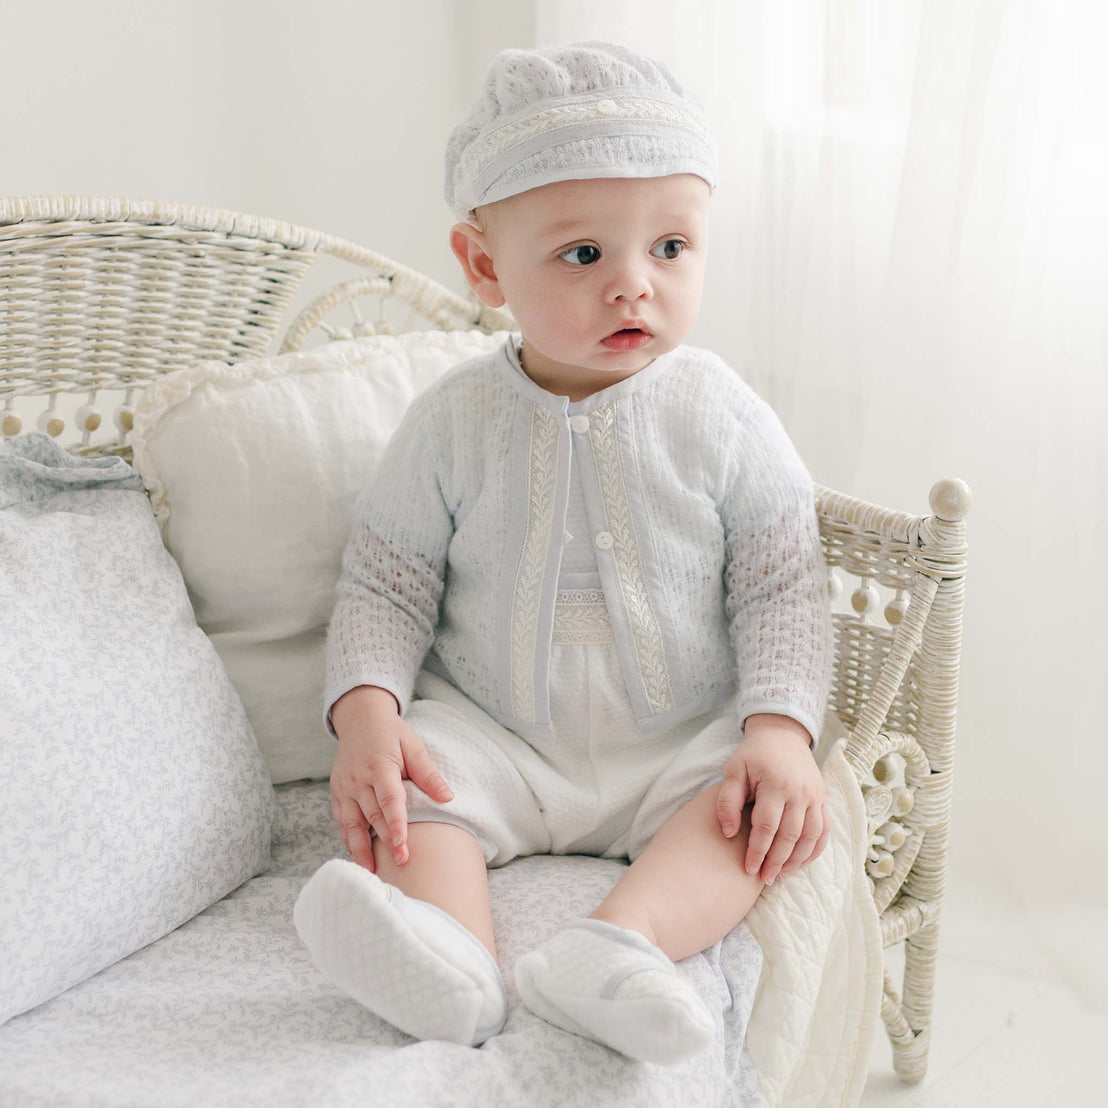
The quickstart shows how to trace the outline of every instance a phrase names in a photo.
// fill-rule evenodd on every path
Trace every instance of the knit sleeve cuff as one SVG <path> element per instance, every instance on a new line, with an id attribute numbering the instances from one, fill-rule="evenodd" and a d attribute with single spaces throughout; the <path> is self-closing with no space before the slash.
<path id="1" fill-rule="evenodd" d="M 740 705 L 739 716 L 740 729 L 745 735 L 745 722 L 749 716 L 762 713 L 786 716 L 801 724 L 808 732 L 812 739 L 811 750 L 815 753 L 820 737 L 821 725 L 811 713 L 795 705 L 763 700 L 749 700 Z"/>
<path id="2" fill-rule="evenodd" d="M 375 674 L 369 674 L 336 686 L 328 692 L 324 699 L 323 725 L 326 731 L 334 740 L 339 740 L 330 715 L 336 702 L 350 690 L 363 685 L 372 685 L 385 689 L 395 696 L 400 708 L 400 717 L 404 718 L 411 700 L 411 691 L 404 695 L 401 688 L 401 684 L 391 677 Z"/>

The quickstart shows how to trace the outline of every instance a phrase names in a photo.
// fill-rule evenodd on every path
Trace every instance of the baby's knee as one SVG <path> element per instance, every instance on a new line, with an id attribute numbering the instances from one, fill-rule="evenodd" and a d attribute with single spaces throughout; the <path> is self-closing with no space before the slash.
<path id="1" fill-rule="evenodd" d="M 729 836 L 724 833 L 718 806 L 718 798 L 723 782 L 718 782 L 705 788 L 685 809 L 692 817 L 689 822 L 689 831 L 695 838 L 695 849 L 704 856 L 716 859 L 716 865 L 729 871 L 733 869 L 745 876 L 743 865 L 746 855 L 752 827 L 751 818 L 752 807 L 749 803 L 740 811 L 737 831 Z"/>
<path id="2" fill-rule="evenodd" d="M 715 837 L 722 839 L 727 838 L 723 834 L 719 808 L 719 796 L 723 786 L 723 782 L 715 782 L 702 790 L 689 806 L 697 810 L 702 826 Z M 740 834 L 749 824 L 749 808 L 745 808 L 740 815 Z"/>
<path id="3" fill-rule="evenodd" d="M 382 879 L 398 885 L 406 891 L 401 875 L 421 874 L 428 879 L 451 881 L 458 873 L 484 871 L 486 865 L 483 846 L 476 835 L 468 829 L 453 823 L 427 820 L 407 823 L 406 834 L 408 856 L 403 866 L 396 862 L 388 845 L 375 835 L 373 841 L 374 856 Z"/>

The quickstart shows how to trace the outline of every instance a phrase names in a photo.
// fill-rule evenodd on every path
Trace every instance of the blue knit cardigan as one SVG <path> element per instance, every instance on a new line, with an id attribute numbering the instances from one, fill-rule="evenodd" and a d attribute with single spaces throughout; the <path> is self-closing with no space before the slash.
<path id="1" fill-rule="evenodd" d="M 576 402 L 544 390 L 522 372 L 513 334 L 500 349 L 457 365 L 413 400 L 359 497 L 327 637 L 324 721 L 333 736 L 329 709 L 347 690 L 366 683 L 390 690 L 406 712 L 420 665 L 450 681 L 503 726 L 526 738 L 552 738 L 547 676 L 572 464 L 578 468 L 621 669 L 638 725 L 646 732 L 666 728 L 713 708 L 737 690 L 737 733 L 751 713 L 772 712 L 795 718 L 817 743 L 830 683 L 832 648 L 830 612 L 811 478 L 774 411 L 718 355 L 681 344 L 634 375 Z"/>

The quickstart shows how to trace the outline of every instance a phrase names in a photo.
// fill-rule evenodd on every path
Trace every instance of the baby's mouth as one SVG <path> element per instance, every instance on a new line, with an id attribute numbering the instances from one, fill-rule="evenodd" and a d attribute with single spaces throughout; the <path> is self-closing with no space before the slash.
<path id="1" fill-rule="evenodd" d="M 634 327 L 617 330 L 601 340 L 601 344 L 610 350 L 625 351 L 640 348 L 648 343 L 653 336 L 650 332 L 642 328 Z"/>

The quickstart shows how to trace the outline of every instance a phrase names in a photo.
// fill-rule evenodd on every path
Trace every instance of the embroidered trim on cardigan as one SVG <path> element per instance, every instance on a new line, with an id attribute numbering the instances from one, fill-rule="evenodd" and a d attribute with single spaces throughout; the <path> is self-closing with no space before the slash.
<path id="1" fill-rule="evenodd" d="M 629 507 L 613 407 L 608 407 L 591 413 L 589 435 L 597 467 L 597 474 L 603 499 L 607 528 L 614 540 L 611 548 L 627 613 L 632 640 L 647 701 L 654 715 L 673 709 L 674 702 L 659 624 L 648 595 L 640 552 Z"/>
<path id="2" fill-rule="evenodd" d="M 510 681 L 513 715 L 522 721 L 535 722 L 534 676 L 537 648 L 537 634 L 541 592 L 553 523 L 557 476 L 558 419 L 552 412 L 535 404 L 532 410 L 529 445 L 528 472 L 528 513 L 525 534 L 513 592 L 510 644 Z"/>

